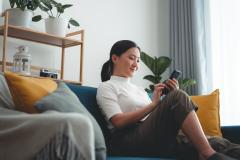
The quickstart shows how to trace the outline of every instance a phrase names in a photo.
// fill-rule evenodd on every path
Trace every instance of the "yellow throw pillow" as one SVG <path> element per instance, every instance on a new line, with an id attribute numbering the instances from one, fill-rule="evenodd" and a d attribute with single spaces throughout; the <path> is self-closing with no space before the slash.
<path id="1" fill-rule="evenodd" d="M 7 72 L 4 74 L 8 84 L 14 102 L 17 110 L 29 113 L 38 113 L 37 109 L 34 106 L 35 102 L 57 89 L 57 83 L 54 81 L 48 78 L 47 78 L 25 77 L 11 72 Z"/>
<path id="2" fill-rule="evenodd" d="M 205 135 L 212 136 L 217 136 L 222 137 L 221 129 L 220 124 L 220 117 L 219 110 L 220 106 L 219 101 L 219 89 L 216 89 L 215 91 L 208 95 L 191 96 L 192 101 L 199 107 L 197 112 L 196 112 L 202 126 Z"/>

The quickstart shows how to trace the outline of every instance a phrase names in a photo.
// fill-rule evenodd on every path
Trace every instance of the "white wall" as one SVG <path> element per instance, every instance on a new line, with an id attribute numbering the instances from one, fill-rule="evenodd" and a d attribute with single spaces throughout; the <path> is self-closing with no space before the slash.
<path id="1" fill-rule="evenodd" d="M 2 0 L 0 0 L 0 14 L 2 11 L 2 2 L 3 4 Z"/>
<path id="2" fill-rule="evenodd" d="M 109 57 L 109 52 L 112 45 L 117 41 L 123 39 L 129 39 L 135 41 L 141 48 L 145 52 L 154 56 L 168 55 L 169 51 L 169 43 L 168 45 L 169 37 L 169 19 L 168 0 L 87 0 L 61 0 L 63 4 L 65 2 L 75 5 L 70 9 L 66 10 L 63 17 L 72 17 L 80 22 L 81 27 L 85 29 L 84 68 L 84 85 L 97 86 L 101 82 L 100 73 L 102 65 Z M 31 54 L 33 55 L 33 64 L 38 65 L 43 64 L 47 67 L 60 67 L 60 53 L 62 51 L 58 48 L 21 41 L 16 41 L 11 39 L 9 45 L 9 52 L 8 59 L 11 60 L 13 55 L 15 52 L 14 48 L 20 44 L 24 44 L 29 45 Z M 79 78 L 78 59 L 79 47 L 75 47 L 66 50 L 66 56 L 65 79 L 76 80 Z M 148 83 L 147 81 L 142 79 L 144 75 L 149 74 L 149 70 L 142 64 L 136 76 L 133 79 L 136 83 L 145 87 Z M 31 28 L 40 31 L 44 31 L 44 22 L 43 21 L 31 24 Z M 3 1 L 3 8 L 5 9 L 9 7 L 8 1 Z M 77 28 L 72 27 L 70 31 L 75 31 Z"/>
<path id="3" fill-rule="evenodd" d="M 0 13 L 4 12 L 3 11 L 3 0 L 0 0 Z M 0 18 L 0 25 L 2 22 L 2 18 Z"/>

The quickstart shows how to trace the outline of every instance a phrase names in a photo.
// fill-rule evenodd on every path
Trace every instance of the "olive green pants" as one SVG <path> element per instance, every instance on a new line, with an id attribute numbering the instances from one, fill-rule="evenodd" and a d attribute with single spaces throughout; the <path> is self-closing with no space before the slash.
<path id="1" fill-rule="evenodd" d="M 120 130 L 116 130 L 112 133 L 112 137 L 110 141 L 110 145 L 111 153 L 119 155 L 127 155 L 148 156 L 167 155 L 176 153 L 177 144 L 176 137 L 181 126 L 184 120 L 189 113 L 190 112 L 197 108 L 190 99 L 188 95 L 184 91 L 179 90 L 172 91 L 160 101 L 158 105 L 149 115 L 144 121 L 125 128 Z"/>
<path id="2" fill-rule="evenodd" d="M 188 142 L 181 141 L 181 139 L 178 133 L 184 120 L 188 114 L 190 112 L 197 108 L 190 99 L 188 95 L 184 92 L 180 90 L 176 90 L 169 93 L 158 105 L 146 119 L 146 120 L 120 130 L 116 130 L 112 133 L 112 137 L 110 141 L 110 145 L 111 153 L 119 155 L 125 155 L 148 156 L 165 156 L 176 154 L 178 160 L 198 160 L 198 154 L 195 148 Z M 212 137 L 207 139 L 208 140 L 213 149 L 219 152 L 235 158 L 240 160 L 240 145 L 232 143 L 226 139 L 218 137 Z"/>

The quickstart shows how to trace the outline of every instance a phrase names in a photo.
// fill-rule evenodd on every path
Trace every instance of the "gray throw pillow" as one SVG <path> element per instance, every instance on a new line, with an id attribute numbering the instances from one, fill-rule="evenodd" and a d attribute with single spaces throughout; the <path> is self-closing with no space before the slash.
<path id="1" fill-rule="evenodd" d="M 105 160 L 106 158 L 106 147 L 104 138 L 100 127 L 93 116 L 92 116 L 82 104 L 79 100 L 77 96 L 70 90 L 64 82 L 59 82 L 58 84 L 58 88 L 53 92 L 36 102 L 35 107 L 39 110 L 43 112 L 44 111 L 53 110 L 61 112 L 76 112 L 81 113 L 89 117 L 92 122 L 94 128 L 95 142 L 95 146 L 96 160 Z"/>
<path id="2" fill-rule="evenodd" d="M 13 102 L 12 97 L 10 93 L 10 91 L 7 84 L 6 80 L 3 74 L 4 73 L 0 73 L 0 107 L 8 108 L 10 109 L 14 109 L 15 107 Z"/>

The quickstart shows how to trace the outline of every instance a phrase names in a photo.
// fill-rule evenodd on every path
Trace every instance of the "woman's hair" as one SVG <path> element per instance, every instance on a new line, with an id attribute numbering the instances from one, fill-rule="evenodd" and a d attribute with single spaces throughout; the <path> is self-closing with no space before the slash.
<path id="1" fill-rule="evenodd" d="M 121 40 L 117 42 L 112 46 L 112 47 L 110 51 L 110 56 L 109 60 L 104 63 L 102 67 L 101 76 L 102 83 L 103 82 L 109 80 L 110 78 L 113 73 L 113 69 L 114 65 L 113 67 L 112 56 L 113 54 L 119 57 L 129 49 L 131 48 L 135 48 L 135 47 L 139 49 L 140 52 L 140 47 L 138 47 L 136 43 L 132 41 L 128 40 Z"/>

